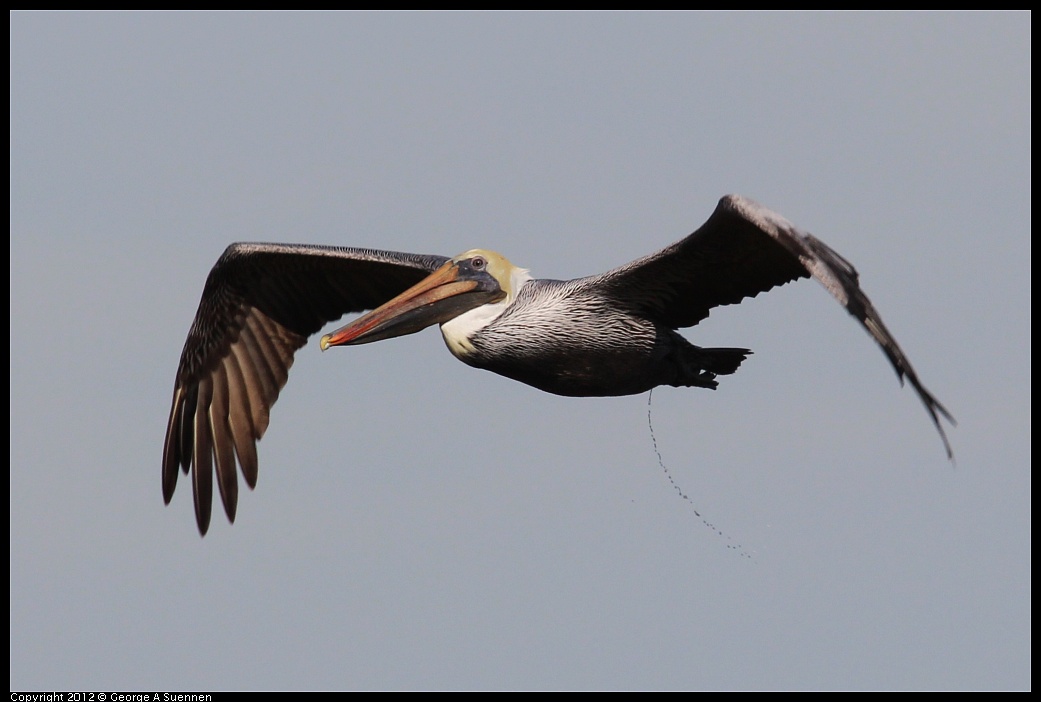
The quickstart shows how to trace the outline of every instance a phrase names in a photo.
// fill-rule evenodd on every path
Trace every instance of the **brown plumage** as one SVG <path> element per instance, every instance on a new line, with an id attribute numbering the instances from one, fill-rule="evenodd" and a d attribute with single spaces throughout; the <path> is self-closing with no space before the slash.
<path id="1" fill-rule="evenodd" d="M 954 455 L 939 419 L 955 420 L 925 387 L 862 289 L 854 266 L 822 242 L 766 208 L 739 196 L 726 196 L 705 224 L 686 238 L 654 254 L 599 275 L 567 281 L 536 280 L 493 251 L 471 250 L 453 259 L 437 256 L 306 245 L 232 244 L 212 268 L 178 368 L 163 458 L 163 494 L 168 503 L 176 487 L 178 468 L 192 473 L 197 523 L 203 535 L 209 526 L 214 468 L 227 517 L 233 522 L 237 501 L 236 456 L 248 486 L 255 486 L 257 475 L 256 443 L 266 431 L 269 411 L 286 381 L 295 351 L 326 324 L 349 312 L 375 310 L 322 339 L 322 346 L 363 343 L 410 333 L 439 322 L 449 350 L 464 362 L 564 396 L 631 395 L 662 384 L 716 388 L 716 376 L 733 373 L 751 351 L 739 348 L 700 348 L 674 331 L 698 324 L 714 307 L 733 304 L 798 278 L 815 277 L 873 336 L 902 380 L 907 378 L 924 404 L 950 456 Z"/>

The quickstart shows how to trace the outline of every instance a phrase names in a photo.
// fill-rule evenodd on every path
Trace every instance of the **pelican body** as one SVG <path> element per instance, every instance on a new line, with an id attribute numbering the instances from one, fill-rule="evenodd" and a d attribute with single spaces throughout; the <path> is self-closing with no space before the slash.
<path id="1" fill-rule="evenodd" d="M 939 417 L 955 423 L 951 415 L 920 382 L 912 366 L 861 288 L 855 267 L 821 241 L 753 201 L 734 195 L 723 197 L 710 219 L 690 236 L 658 252 L 602 274 L 566 281 L 536 279 L 495 252 L 473 249 L 453 258 L 372 250 L 305 245 L 232 244 L 210 271 L 178 368 L 163 457 L 163 494 L 167 504 L 172 497 L 180 469 L 192 475 L 197 525 L 203 535 L 209 527 L 214 472 L 228 519 L 234 522 L 238 489 L 236 458 L 248 486 L 257 484 L 257 442 L 267 429 L 269 411 L 286 382 L 295 351 L 327 323 L 351 312 L 371 311 L 321 339 L 321 348 L 366 343 L 406 335 L 438 323 L 450 352 L 464 362 L 558 395 L 586 397 L 637 394 L 661 385 L 717 388 L 717 376 L 734 373 L 751 351 L 743 348 L 701 348 L 675 331 L 703 321 L 714 307 L 733 304 L 799 278 L 814 277 L 862 324 L 883 350 L 901 381 L 907 378 L 926 407 L 950 457 L 954 456 Z"/>
<path id="2" fill-rule="evenodd" d="M 750 352 L 746 349 L 703 349 L 693 345 L 676 332 L 651 321 L 634 310 L 625 313 L 622 300 L 607 305 L 600 276 L 567 281 L 537 280 L 497 253 L 473 249 L 446 262 L 437 272 L 374 312 L 321 339 L 322 350 L 335 345 L 358 344 L 411 333 L 438 321 L 448 349 L 463 362 L 525 383 L 551 393 L 568 396 L 614 396 L 640 393 L 659 385 L 717 387 L 714 375 L 732 373 Z M 454 293 L 456 302 L 470 294 L 474 299 L 462 306 L 471 308 L 443 319 L 425 295 L 452 286 L 473 285 L 473 291 Z"/>

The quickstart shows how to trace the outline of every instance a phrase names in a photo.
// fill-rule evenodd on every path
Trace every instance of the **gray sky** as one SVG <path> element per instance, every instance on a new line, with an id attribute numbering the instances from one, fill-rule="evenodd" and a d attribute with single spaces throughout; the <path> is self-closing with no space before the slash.
<path id="1" fill-rule="evenodd" d="M 11 14 L 11 688 L 56 690 L 430 688 L 1030 688 L 1030 215 L 1030 14 Z M 882 353 L 820 286 L 805 281 L 720 311 L 687 335 L 701 345 L 750 346 L 756 354 L 716 391 L 664 388 L 653 393 L 654 436 L 669 473 L 725 538 L 705 527 L 659 466 L 647 424 L 647 398 L 564 399 L 467 367 L 449 356 L 437 331 L 321 355 L 314 341 L 301 351 L 260 448 L 260 485 L 242 493 L 234 527 L 217 511 L 208 537 L 198 538 L 187 481 L 163 507 L 159 464 L 176 363 L 208 271 L 227 244 L 239 240 L 327 243 L 452 255 L 476 246 L 498 250 L 539 277 L 567 278 L 598 272 L 658 249 L 695 229 L 728 191 L 755 198 L 826 241 L 858 266 L 862 283 L 926 383 L 956 416 L 953 467 L 914 392 L 899 386 Z"/>

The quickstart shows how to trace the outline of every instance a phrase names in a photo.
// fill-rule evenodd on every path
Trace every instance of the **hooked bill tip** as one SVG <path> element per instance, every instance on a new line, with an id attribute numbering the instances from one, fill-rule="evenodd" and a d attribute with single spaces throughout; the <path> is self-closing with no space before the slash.
<path id="1" fill-rule="evenodd" d="M 329 342 L 331 335 L 327 334 L 321 338 L 320 343 L 320 347 L 321 351 L 326 351 L 329 347 Z"/>

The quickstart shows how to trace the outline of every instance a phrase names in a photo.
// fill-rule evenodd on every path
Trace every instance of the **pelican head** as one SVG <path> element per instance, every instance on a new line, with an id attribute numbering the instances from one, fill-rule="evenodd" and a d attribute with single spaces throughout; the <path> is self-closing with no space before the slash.
<path id="1" fill-rule="evenodd" d="M 490 251 L 474 249 L 453 258 L 423 280 L 386 303 L 337 330 L 322 337 L 320 344 L 323 351 L 332 346 L 361 344 L 414 333 L 436 323 L 443 324 L 481 306 L 501 304 L 503 308 L 513 300 L 518 284 L 517 272 L 522 270 L 515 267 L 503 255 Z"/>

